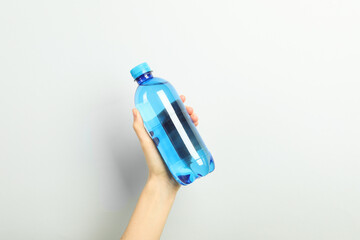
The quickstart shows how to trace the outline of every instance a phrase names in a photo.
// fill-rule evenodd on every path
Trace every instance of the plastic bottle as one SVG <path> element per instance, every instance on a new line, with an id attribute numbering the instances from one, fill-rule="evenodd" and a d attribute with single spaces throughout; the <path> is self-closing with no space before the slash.
<path id="1" fill-rule="evenodd" d="M 173 86 L 167 81 L 161 78 L 153 77 L 152 72 L 147 63 L 142 63 L 131 70 L 132 77 L 136 80 L 139 85 L 135 94 L 135 105 L 142 117 L 146 129 L 153 140 L 169 170 L 177 182 L 183 185 L 191 184 L 195 179 L 206 175 L 214 170 L 214 163 L 213 158 L 200 136 L 183 103 Z"/>

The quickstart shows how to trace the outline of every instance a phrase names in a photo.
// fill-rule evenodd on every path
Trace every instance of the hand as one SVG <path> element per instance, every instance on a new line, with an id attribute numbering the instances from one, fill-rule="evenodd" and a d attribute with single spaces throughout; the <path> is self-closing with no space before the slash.
<path id="1" fill-rule="evenodd" d="M 155 145 L 144 127 L 142 118 L 138 110 L 134 107 L 133 112 L 134 120 L 133 127 L 139 139 L 149 170 L 149 174 L 148 181 L 154 181 L 158 184 L 163 184 L 165 188 L 171 191 L 177 191 L 180 186 L 172 176 L 165 165 Z M 196 127 L 198 124 L 198 118 L 194 111 L 192 107 L 186 106 L 187 111 Z M 180 97 L 183 102 L 185 102 L 185 96 L 181 95 Z"/>

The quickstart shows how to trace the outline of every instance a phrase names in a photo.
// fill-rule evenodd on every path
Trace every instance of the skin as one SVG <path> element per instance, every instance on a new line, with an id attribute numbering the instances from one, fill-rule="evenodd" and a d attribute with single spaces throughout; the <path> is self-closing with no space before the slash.
<path id="1" fill-rule="evenodd" d="M 144 127 L 142 117 L 136 108 L 133 108 L 133 114 L 134 118 L 133 127 L 141 145 L 149 171 L 148 178 L 128 225 L 121 239 L 122 240 L 159 240 L 165 224 L 165 223 L 174 201 L 180 186 L 173 178 L 164 163 L 161 156 L 149 135 Z M 186 106 L 187 111 L 196 127 L 198 124 L 198 118 L 192 107 Z M 185 102 L 185 96 L 181 95 L 180 97 L 183 102 Z"/>

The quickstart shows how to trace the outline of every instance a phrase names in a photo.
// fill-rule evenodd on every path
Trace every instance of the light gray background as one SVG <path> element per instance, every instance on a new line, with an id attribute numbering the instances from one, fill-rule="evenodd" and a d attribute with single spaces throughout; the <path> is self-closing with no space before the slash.
<path id="1" fill-rule="evenodd" d="M 347 239 L 360 239 L 360 72 L 360 13 L 359 1 L 322 0 L 290 1 L 205 1 L 24 1 L 1 1 L 0 8 L 0 239 L 72 240 L 119 239 L 130 217 L 147 176 L 147 170 L 139 144 L 132 128 L 133 97 L 136 87 L 128 71 L 143 60 L 148 62 L 156 75 L 170 80 L 179 92 L 185 94 L 200 117 L 199 130 L 215 159 L 216 168 L 214 173 L 180 190 L 161 239 L 181 240 L 186 239 L 275 239 Z"/>

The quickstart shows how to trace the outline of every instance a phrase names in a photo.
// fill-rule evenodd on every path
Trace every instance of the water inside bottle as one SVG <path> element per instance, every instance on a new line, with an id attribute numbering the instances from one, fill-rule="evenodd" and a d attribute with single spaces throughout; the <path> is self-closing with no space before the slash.
<path id="1" fill-rule="evenodd" d="M 153 85 L 143 86 L 141 87 L 153 87 L 152 91 L 155 91 L 162 102 L 161 110 L 157 115 L 153 110 L 152 112 L 146 111 L 142 111 L 145 126 L 168 167 L 170 171 L 178 182 L 185 185 L 193 182 L 196 178 L 204 176 L 213 171 L 214 167 L 212 156 L 211 156 L 196 129 L 181 100 L 182 99 L 175 99 L 174 101 L 170 102 L 164 91 L 161 88 L 161 84 L 158 83 Z M 145 108 L 149 111 L 149 105 Z M 143 114 L 149 114 L 146 116 Z"/>

